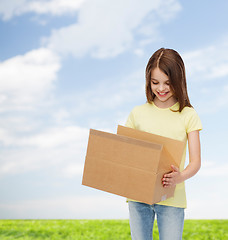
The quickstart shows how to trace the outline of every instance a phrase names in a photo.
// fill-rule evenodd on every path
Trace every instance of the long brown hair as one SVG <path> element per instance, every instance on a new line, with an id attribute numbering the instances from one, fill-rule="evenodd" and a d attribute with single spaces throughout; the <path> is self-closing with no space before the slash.
<path id="1" fill-rule="evenodd" d="M 170 82 L 170 86 L 172 90 L 174 93 L 174 95 L 179 103 L 179 110 L 177 111 L 181 112 L 185 106 L 192 107 L 188 96 L 187 89 L 185 69 L 184 63 L 179 53 L 172 49 L 169 49 L 161 48 L 154 53 L 149 60 L 147 65 L 146 68 L 146 92 L 147 102 L 150 103 L 152 102 L 155 96 L 152 91 L 151 88 L 151 72 L 156 68 L 158 68 L 168 76 Z"/>

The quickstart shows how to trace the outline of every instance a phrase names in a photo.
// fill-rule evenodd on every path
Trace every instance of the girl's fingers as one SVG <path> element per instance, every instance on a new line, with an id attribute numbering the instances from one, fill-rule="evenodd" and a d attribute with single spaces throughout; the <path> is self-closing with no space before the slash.
<path id="1" fill-rule="evenodd" d="M 179 172 L 179 168 L 175 167 L 177 166 L 171 165 L 171 167 L 174 171 Z"/>
<path id="2" fill-rule="evenodd" d="M 170 178 L 163 178 L 162 181 L 163 186 L 166 187 L 172 186 L 172 182 Z"/>
<path id="3" fill-rule="evenodd" d="M 173 177 L 173 173 L 167 173 L 169 174 L 165 174 L 164 177 L 165 178 L 169 178 Z"/>

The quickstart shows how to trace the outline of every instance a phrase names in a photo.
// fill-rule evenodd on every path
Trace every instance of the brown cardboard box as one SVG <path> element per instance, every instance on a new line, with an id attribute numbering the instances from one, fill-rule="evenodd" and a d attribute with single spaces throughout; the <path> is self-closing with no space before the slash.
<path id="1" fill-rule="evenodd" d="M 151 204 L 161 201 L 173 196 L 175 187 L 169 188 L 163 188 L 161 180 L 164 174 L 171 171 L 171 164 L 179 166 L 184 148 L 184 143 L 179 141 L 144 132 L 137 130 L 121 126 L 118 126 L 118 135 L 91 129 L 90 132 L 84 169 L 82 184 L 91 187 L 108 192 L 132 199 L 146 203 Z"/>

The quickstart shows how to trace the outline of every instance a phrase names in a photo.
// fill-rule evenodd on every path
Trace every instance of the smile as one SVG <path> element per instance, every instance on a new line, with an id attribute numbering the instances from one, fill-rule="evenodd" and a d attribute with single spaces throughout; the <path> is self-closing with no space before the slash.
<path id="1" fill-rule="evenodd" d="M 163 96 L 162 97 L 166 96 L 169 92 L 164 92 L 160 93 L 162 92 L 157 92 L 159 96 Z"/>

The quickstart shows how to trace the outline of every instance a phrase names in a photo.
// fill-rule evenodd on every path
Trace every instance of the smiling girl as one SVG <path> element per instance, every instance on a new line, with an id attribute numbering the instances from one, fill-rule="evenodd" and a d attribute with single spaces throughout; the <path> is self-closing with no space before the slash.
<path id="1" fill-rule="evenodd" d="M 199 132 L 202 128 L 201 122 L 198 115 L 190 103 L 187 91 L 186 77 L 184 63 L 180 55 L 174 50 L 161 48 L 154 53 L 149 60 L 146 69 L 146 91 L 147 103 L 134 108 L 127 119 L 126 126 L 140 130 L 182 141 L 187 145 L 188 141 L 189 157 L 189 163 L 185 169 L 186 146 L 179 169 L 177 166 L 171 166 L 172 172 L 165 174 L 161 180 L 164 188 L 177 185 L 173 197 L 152 205 L 150 205 L 129 199 L 128 202 L 129 206 L 130 224 L 132 240 L 153 240 L 153 227 L 155 215 L 157 216 L 157 221 L 160 240 L 178 240 L 182 239 L 184 220 L 184 210 L 186 207 L 186 198 L 184 181 L 195 175 L 201 167 L 200 141 Z"/>

